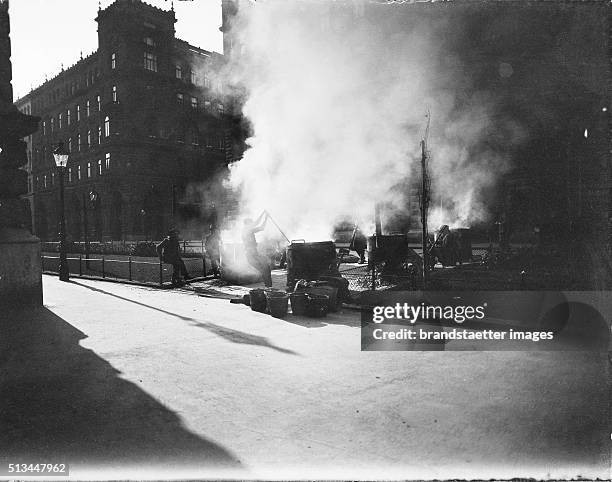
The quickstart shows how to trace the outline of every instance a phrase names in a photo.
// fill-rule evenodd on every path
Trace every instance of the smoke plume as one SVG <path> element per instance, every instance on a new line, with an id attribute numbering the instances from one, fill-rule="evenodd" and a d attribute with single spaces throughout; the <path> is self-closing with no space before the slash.
<path id="1" fill-rule="evenodd" d="M 504 148 L 521 138 L 521 128 L 500 116 L 494 100 L 474 85 L 473 66 L 465 63 L 453 42 L 453 33 L 462 29 L 461 19 L 426 14 L 424 9 L 409 5 L 384 6 L 361 2 L 312 1 L 243 2 L 232 24 L 234 52 L 228 70 L 232 82 L 245 92 L 242 112 L 253 128 L 243 159 L 231 167 L 230 184 L 241 192 L 241 216 L 254 216 L 266 208 L 290 237 L 314 240 L 329 239 L 334 224 L 342 217 L 357 221 L 367 231 L 371 229 L 375 202 L 385 203 L 387 218 L 395 211 L 410 213 L 412 228 L 418 227 L 418 203 L 415 196 L 420 177 L 420 142 L 425 132 L 428 110 L 432 113 L 428 142 L 433 193 L 430 228 L 442 224 L 467 225 L 487 219 L 489 201 L 484 197 L 510 165 Z"/>

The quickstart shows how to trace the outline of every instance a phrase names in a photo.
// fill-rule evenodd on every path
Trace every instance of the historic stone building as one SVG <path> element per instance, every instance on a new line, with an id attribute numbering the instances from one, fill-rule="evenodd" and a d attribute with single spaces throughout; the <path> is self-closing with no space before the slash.
<path id="1" fill-rule="evenodd" d="M 170 226 L 183 229 L 183 236 L 199 236 L 208 215 L 207 206 L 216 201 L 218 207 L 224 200 L 211 198 L 212 189 L 203 188 L 227 168 L 226 143 L 228 123 L 224 110 L 225 96 L 218 75 L 224 61 L 222 55 L 195 47 L 175 37 L 175 13 L 154 7 L 138 0 L 118 0 L 98 14 L 98 49 L 17 101 L 16 105 L 21 111 L 41 117 L 39 130 L 27 139 L 29 160 L 29 196 L 32 206 L 34 232 L 45 241 L 57 237 L 59 184 L 51 151 L 62 141 L 71 154 L 66 175 L 66 217 L 68 238 L 75 240 L 83 239 L 86 229 L 90 240 L 160 239 Z"/>

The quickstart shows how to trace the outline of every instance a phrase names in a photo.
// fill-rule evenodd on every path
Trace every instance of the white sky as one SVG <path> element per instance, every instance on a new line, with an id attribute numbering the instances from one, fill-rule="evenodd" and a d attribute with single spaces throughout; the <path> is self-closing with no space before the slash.
<path id="1" fill-rule="evenodd" d="M 95 20 L 98 8 L 98 0 L 10 0 L 10 10 L 13 80 L 14 100 L 43 83 L 46 75 L 51 78 L 60 72 L 62 62 L 65 69 L 79 61 L 81 50 L 84 57 L 97 49 L 97 24 Z M 175 25 L 177 37 L 204 49 L 222 52 L 222 34 L 218 29 L 221 24 L 221 0 L 175 0 L 174 4 L 177 20 Z M 146 3 L 166 10 L 170 10 L 170 0 L 147 0 Z M 115 0 L 100 0 L 103 10 Z"/>

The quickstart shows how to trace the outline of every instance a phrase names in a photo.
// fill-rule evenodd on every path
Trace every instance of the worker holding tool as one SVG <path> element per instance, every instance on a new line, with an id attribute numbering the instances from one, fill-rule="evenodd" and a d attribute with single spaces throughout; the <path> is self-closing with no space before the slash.
<path id="1" fill-rule="evenodd" d="M 258 218 L 254 221 L 250 218 L 245 218 L 242 233 L 242 239 L 245 250 L 246 257 L 249 264 L 259 271 L 262 276 L 265 287 L 272 287 L 271 270 L 268 260 L 263 256 L 259 254 L 255 234 L 265 229 L 266 223 L 270 215 L 264 210 Z"/>

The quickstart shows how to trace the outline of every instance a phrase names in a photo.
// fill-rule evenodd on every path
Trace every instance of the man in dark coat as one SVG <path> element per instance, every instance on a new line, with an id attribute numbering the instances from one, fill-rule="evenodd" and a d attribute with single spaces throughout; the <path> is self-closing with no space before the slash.
<path id="1" fill-rule="evenodd" d="M 182 275 L 186 281 L 192 278 L 188 273 L 185 265 L 180 255 L 180 247 L 177 230 L 170 230 L 167 237 L 156 247 L 157 254 L 162 262 L 173 265 L 172 284 L 179 284 Z"/>
<path id="2" fill-rule="evenodd" d="M 255 237 L 255 233 L 262 231 L 265 227 L 268 218 L 268 214 L 265 210 L 258 218 L 255 222 L 249 218 L 245 219 L 242 234 L 242 240 L 247 260 L 249 264 L 259 271 L 264 281 L 264 285 L 267 287 L 272 287 L 271 270 L 268 260 L 263 256 L 258 253 L 257 242 Z"/>
<path id="3" fill-rule="evenodd" d="M 359 227 L 355 224 L 350 244 L 349 249 L 356 251 L 360 258 L 360 263 L 364 264 L 366 262 L 365 257 L 365 253 L 367 246 L 367 239 L 365 235 L 361 231 Z"/>
<path id="4" fill-rule="evenodd" d="M 211 271 L 214 277 L 219 277 L 220 253 L 220 242 L 218 230 L 215 224 L 210 224 L 210 232 L 205 241 L 205 248 L 211 262 Z"/>

